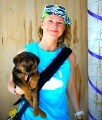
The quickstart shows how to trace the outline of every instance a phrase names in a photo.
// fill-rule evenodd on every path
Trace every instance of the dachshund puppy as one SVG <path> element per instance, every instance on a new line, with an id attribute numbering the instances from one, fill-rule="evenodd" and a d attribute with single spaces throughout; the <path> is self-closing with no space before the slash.
<path id="1" fill-rule="evenodd" d="M 43 119 L 44 118 L 46 117 L 46 113 L 39 108 L 38 105 L 38 90 L 37 92 L 38 88 L 38 84 L 39 74 L 37 70 L 37 67 L 40 61 L 38 57 L 36 55 L 29 52 L 23 52 L 19 54 L 14 57 L 13 62 L 15 65 L 12 72 L 13 77 L 13 81 L 15 85 L 19 86 L 24 92 L 25 97 L 30 104 L 34 109 L 33 113 L 36 117 L 39 113 Z M 28 77 L 28 78 L 26 81 L 25 78 L 26 74 Z"/>

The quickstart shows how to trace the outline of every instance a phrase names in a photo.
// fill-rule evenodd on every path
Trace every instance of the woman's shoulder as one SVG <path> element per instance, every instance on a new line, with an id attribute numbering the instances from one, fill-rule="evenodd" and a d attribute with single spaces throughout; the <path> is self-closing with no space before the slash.
<path id="1" fill-rule="evenodd" d="M 69 56 L 68 58 L 71 64 L 75 65 L 76 63 L 76 57 L 74 53 L 72 52 Z"/>
<path id="2" fill-rule="evenodd" d="M 30 52 L 35 49 L 36 49 L 38 42 L 33 42 L 26 44 L 24 47 L 25 50 L 29 52 L 30 50 Z"/>

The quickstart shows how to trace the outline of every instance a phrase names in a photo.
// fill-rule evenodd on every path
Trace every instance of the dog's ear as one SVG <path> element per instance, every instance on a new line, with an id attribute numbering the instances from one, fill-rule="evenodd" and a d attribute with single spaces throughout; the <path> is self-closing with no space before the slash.
<path id="1" fill-rule="evenodd" d="M 16 66 L 20 61 L 20 55 L 19 54 L 17 55 L 13 58 L 13 62 Z"/>
<path id="2" fill-rule="evenodd" d="M 35 61 L 36 59 L 37 65 L 38 65 L 40 61 L 40 59 L 34 54 L 30 52 L 29 51 L 29 55 L 32 56 L 33 60 Z"/>
<path id="3" fill-rule="evenodd" d="M 37 66 L 39 64 L 40 60 L 35 54 L 35 58 L 37 62 Z"/>

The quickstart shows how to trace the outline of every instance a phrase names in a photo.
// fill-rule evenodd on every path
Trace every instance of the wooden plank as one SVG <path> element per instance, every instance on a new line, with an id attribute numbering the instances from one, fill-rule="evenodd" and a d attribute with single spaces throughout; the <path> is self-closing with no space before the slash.
<path id="1" fill-rule="evenodd" d="M 12 107 L 12 103 L 14 103 L 17 98 L 15 96 L 8 92 L 7 85 L 8 80 L 11 73 L 12 67 L 12 60 L 13 58 L 17 53 L 26 43 L 37 40 L 37 29 L 40 22 L 43 9 L 43 7 L 47 4 L 57 4 L 65 6 L 68 12 L 68 14 L 72 20 L 72 37 L 71 46 L 76 56 L 77 61 L 75 79 L 75 84 L 76 82 L 78 92 L 80 96 L 80 104 L 83 108 L 86 114 L 84 119 L 88 119 L 87 106 L 87 55 L 87 1 L 85 0 L 51 0 L 4 0 L 0 0 L 0 82 L 3 84 L 0 84 L 0 91 L 3 91 L 3 93 L 0 93 L 1 98 L 0 101 L 0 108 L 5 108 L 0 110 L 0 119 L 2 120 L 6 119 L 7 115 L 9 111 Z M 71 115 L 71 119 L 73 119 L 74 120 L 73 113 L 74 112 L 71 105 L 69 103 L 69 108 Z"/>

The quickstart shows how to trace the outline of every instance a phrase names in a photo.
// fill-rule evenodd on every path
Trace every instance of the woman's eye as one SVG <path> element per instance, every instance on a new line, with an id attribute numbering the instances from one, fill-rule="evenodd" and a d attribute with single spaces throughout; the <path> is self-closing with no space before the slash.
<path id="1" fill-rule="evenodd" d="M 51 20 L 47 21 L 50 23 L 53 23 L 53 21 Z"/>
<path id="2" fill-rule="evenodd" d="M 57 23 L 59 24 L 63 24 L 65 23 L 59 22 Z"/>

